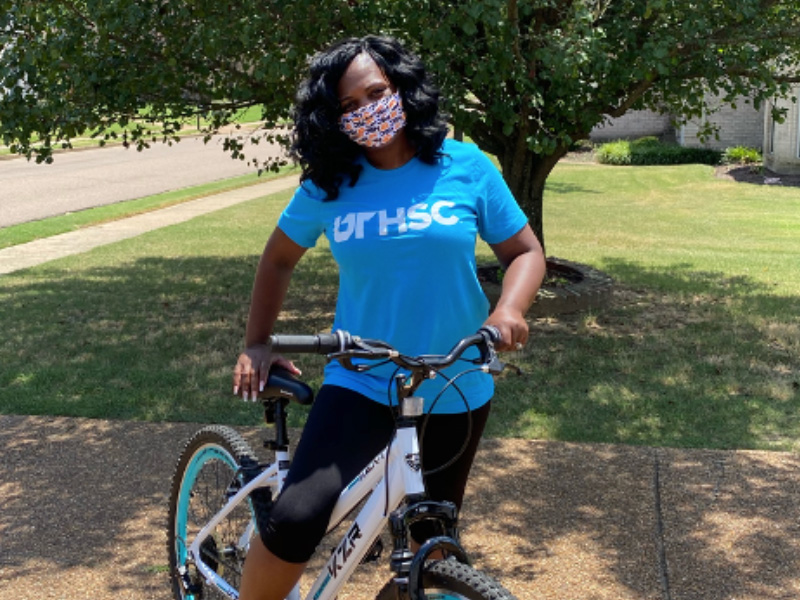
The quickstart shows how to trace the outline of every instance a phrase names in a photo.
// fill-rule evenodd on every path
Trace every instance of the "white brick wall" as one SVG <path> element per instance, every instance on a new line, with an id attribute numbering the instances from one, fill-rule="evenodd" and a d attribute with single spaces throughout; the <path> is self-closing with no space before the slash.
<path id="1" fill-rule="evenodd" d="M 590 134 L 590 140 L 594 142 L 599 143 L 620 139 L 634 139 L 647 136 L 671 136 L 673 132 L 669 115 L 664 115 L 648 110 L 641 110 L 637 111 L 630 111 L 621 117 L 612 120 L 605 124 L 595 127 Z"/>
<path id="2" fill-rule="evenodd" d="M 646 136 L 674 138 L 682 145 L 692 147 L 706 147 L 723 150 L 729 147 L 740 146 L 762 148 L 764 137 L 764 109 L 756 110 L 742 98 L 737 104 L 737 110 L 727 106 L 721 108 L 710 116 L 711 122 L 719 126 L 719 139 L 712 138 L 703 143 L 698 136 L 701 121 L 697 120 L 685 124 L 676 132 L 670 122 L 670 116 L 647 110 L 629 112 L 617 119 L 612 119 L 609 123 L 595 127 L 589 136 L 592 141 L 599 143 L 617 139 L 634 139 Z"/>
<path id="3" fill-rule="evenodd" d="M 709 121 L 719 127 L 718 140 L 713 136 L 703 143 L 698 136 L 702 119 L 693 120 L 681 127 L 678 134 L 678 142 L 687 147 L 704 147 L 722 150 L 730 147 L 741 146 L 762 149 L 764 137 L 764 109 L 755 110 L 751 102 L 746 102 L 746 98 L 738 98 L 736 110 L 728 105 L 722 107 L 717 111 L 709 114 Z"/>

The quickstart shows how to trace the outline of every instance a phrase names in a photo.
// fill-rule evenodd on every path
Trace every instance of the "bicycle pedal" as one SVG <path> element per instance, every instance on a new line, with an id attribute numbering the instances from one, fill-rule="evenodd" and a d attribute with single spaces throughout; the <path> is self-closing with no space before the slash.
<path id="1" fill-rule="evenodd" d="M 384 546 L 381 538 L 377 538 L 373 544 L 362 559 L 360 564 L 365 564 L 379 560 L 379 559 L 382 554 Z"/>

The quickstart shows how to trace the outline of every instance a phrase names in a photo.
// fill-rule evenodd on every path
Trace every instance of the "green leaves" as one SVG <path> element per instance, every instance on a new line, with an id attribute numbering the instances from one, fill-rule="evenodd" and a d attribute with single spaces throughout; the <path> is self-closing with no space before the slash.
<path id="1" fill-rule="evenodd" d="M 234 4 L 215 0 L 0 0 L 0 139 L 23 155 L 49 161 L 52 148 L 85 131 L 122 125 L 126 143 L 140 148 L 156 140 L 171 140 L 181 120 L 203 118 L 203 133 L 210 135 L 244 107 L 262 105 L 267 126 L 286 120 L 308 57 L 337 38 L 384 32 L 401 38 L 424 59 L 441 89 L 454 124 L 506 165 L 525 160 L 527 166 L 507 170 L 511 180 L 533 163 L 552 169 L 548 156 L 559 156 L 610 115 L 619 116 L 629 110 L 648 107 L 686 118 L 704 114 L 713 95 L 729 103 L 748 95 L 757 107 L 773 96 L 787 96 L 792 89 L 786 81 L 800 79 L 800 4 L 795 0 L 710 0 L 623 0 L 567 3 L 556 0 L 471 0 L 457 3 L 435 0 L 240 0 Z M 233 140 L 228 147 L 233 157 L 242 158 L 242 148 Z M 535 189 L 522 183 L 514 189 Z"/>

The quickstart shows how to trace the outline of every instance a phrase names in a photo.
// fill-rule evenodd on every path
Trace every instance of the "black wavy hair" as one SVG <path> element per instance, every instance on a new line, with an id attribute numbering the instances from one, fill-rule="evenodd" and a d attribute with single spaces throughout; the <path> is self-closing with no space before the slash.
<path id="1" fill-rule="evenodd" d="M 327 194 L 326 201 L 338 198 L 340 186 L 348 179 L 351 186 L 356 184 L 362 167 L 355 162 L 364 150 L 339 130 L 339 118 L 342 114 L 337 88 L 340 80 L 352 60 L 361 53 L 368 53 L 401 95 L 406 116 L 405 132 L 419 159 L 428 164 L 434 164 L 440 156 L 441 146 L 447 134 L 447 121 L 439 106 L 440 93 L 429 78 L 421 60 L 394 38 L 370 35 L 365 37 L 345 39 L 316 54 L 310 61 L 308 77 L 300 84 L 293 113 L 294 127 L 291 155 L 302 167 L 302 180 L 310 180 Z"/>

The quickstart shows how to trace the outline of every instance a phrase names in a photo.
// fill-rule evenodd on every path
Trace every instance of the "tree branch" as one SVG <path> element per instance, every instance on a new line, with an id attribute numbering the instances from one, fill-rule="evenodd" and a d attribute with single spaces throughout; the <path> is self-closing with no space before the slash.
<path id="1" fill-rule="evenodd" d="M 613 118 L 617 118 L 620 117 L 628 111 L 635 102 L 642 98 L 647 91 L 651 89 L 656 79 L 637 82 L 630 90 L 629 90 L 625 99 L 620 104 L 615 107 L 610 107 L 602 112 Z"/>

